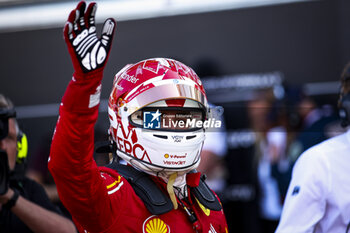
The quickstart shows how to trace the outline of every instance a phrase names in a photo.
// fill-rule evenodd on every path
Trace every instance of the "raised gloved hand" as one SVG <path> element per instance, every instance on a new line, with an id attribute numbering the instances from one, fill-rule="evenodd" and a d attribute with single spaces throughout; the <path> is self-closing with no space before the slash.
<path id="1" fill-rule="evenodd" d="M 96 3 L 90 3 L 85 12 L 86 4 L 83 0 L 77 6 L 70 14 L 64 28 L 64 37 L 74 66 L 75 72 L 82 73 L 87 73 L 104 67 L 108 58 L 111 47 L 113 37 L 116 24 L 115 20 L 109 17 L 104 23 L 102 31 L 101 38 L 98 38 L 96 34 L 95 18 L 96 8 L 97 8 Z"/>

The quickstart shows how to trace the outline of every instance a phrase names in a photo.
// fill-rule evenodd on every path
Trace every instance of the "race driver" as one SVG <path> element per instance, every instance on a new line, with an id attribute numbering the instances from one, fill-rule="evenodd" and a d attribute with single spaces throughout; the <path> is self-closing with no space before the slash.
<path id="1" fill-rule="evenodd" d="M 53 138 L 49 162 L 49 168 L 55 180 L 60 198 L 71 214 L 79 232 L 126 232 L 168 233 L 206 232 L 217 233 L 228 232 L 226 221 L 221 205 L 216 195 L 209 189 L 195 169 L 200 161 L 200 153 L 205 137 L 202 122 L 208 118 L 208 106 L 205 93 L 200 80 L 191 68 L 175 60 L 162 58 L 149 59 L 124 67 L 115 77 L 109 101 L 108 109 L 110 124 L 109 132 L 112 150 L 129 164 L 126 167 L 115 162 L 106 167 L 98 167 L 93 159 L 94 147 L 94 128 L 98 113 L 103 72 L 111 46 L 116 23 L 111 17 L 105 21 L 100 39 L 96 34 L 95 20 L 96 4 L 91 2 L 86 8 L 86 3 L 82 0 L 70 14 L 64 29 L 64 36 L 73 64 L 75 71 L 63 97 L 60 109 L 60 115 Z"/>

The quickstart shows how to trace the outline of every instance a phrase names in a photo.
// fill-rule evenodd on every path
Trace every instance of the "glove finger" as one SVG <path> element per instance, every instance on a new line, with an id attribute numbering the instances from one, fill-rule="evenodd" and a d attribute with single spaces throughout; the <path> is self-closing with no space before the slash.
<path id="1" fill-rule="evenodd" d="M 76 11 L 75 9 L 71 11 L 68 17 L 67 21 L 73 24 L 76 16 L 75 17 Z"/>
<path id="2" fill-rule="evenodd" d="M 74 39 L 73 28 L 73 27 L 72 23 L 71 23 L 67 21 L 64 27 L 63 34 L 64 32 L 64 37 L 66 41 L 70 41 Z"/>
<path id="3" fill-rule="evenodd" d="M 73 24 L 75 17 L 75 15 L 76 11 L 74 10 L 70 12 L 68 19 L 64 27 L 64 31 L 63 29 L 64 35 L 64 37 L 67 41 L 67 39 L 72 40 L 75 36 L 74 32 L 73 31 Z"/>
<path id="4" fill-rule="evenodd" d="M 73 21 L 73 30 L 76 35 L 79 34 L 80 30 L 79 26 L 78 25 L 78 21 L 80 14 L 79 10 L 75 9 L 74 12 L 75 10 L 75 17 Z"/>
<path id="5" fill-rule="evenodd" d="M 111 46 L 110 47 L 114 34 L 114 33 L 116 26 L 116 21 L 112 18 L 108 18 L 104 23 L 101 36 L 101 41 L 103 45 L 107 48 L 107 53 Z"/>
<path id="6" fill-rule="evenodd" d="M 76 10 L 79 11 L 79 17 L 76 19 L 78 20 L 77 25 L 79 29 L 79 30 L 83 30 L 85 27 L 85 22 L 84 17 L 86 5 L 87 4 L 83 1 L 81 1 L 77 6 Z"/>
<path id="7" fill-rule="evenodd" d="M 85 21 L 87 28 L 94 27 L 95 27 L 95 15 L 97 8 L 97 4 L 95 2 L 91 2 L 93 3 L 90 3 L 86 11 L 85 16 Z"/>

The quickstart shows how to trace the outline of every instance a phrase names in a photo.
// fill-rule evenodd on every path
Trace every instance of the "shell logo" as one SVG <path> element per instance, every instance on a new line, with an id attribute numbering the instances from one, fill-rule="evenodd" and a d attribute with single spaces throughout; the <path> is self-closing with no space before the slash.
<path id="1" fill-rule="evenodd" d="M 145 221 L 143 225 L 143 233 L 170 233 L 170 229 L 168 225 L 162 220 L 156 216 L 154 215 L 145 220 Z"/>

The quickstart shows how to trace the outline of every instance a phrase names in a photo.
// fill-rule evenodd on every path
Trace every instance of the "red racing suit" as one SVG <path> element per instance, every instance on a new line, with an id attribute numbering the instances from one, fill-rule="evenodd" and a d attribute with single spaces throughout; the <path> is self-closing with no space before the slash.
<path id="1" fill-rule="evenodd" d="M 196 232 L 185 211 L 180 205 L 178 209 L 159 215 L 153 215 L 148 211 L 143 202 L 136 194 L 128 181 L 114 170 L 104 167 L 98 167 L 93 159 L 94 145 L 94 128 L 98 115 L 98 105 L 91 107 L 91 101 L 99 101 L 99 92 L 101 88 L 102 71 L 98 70 L 77 78 L 78 73 L 75 73 L 66 90 L 60 108 L 60 114 L 53 138 L 49 161 L 49 168 L 54 178 L 58 191 L 61 200 L 71 214 L 79 232 L 115 232 L 126 233 L 130 232 L 145 233 L 154 233 L 158 232 L 165 233 L 188 233 Z M 195 213 L 203 232 L 218 233 L 228 232 L 227 225 L 223 211 L 215 211 L 207 209 L 194 199 L 190 204 L 192 209 Z"/>

